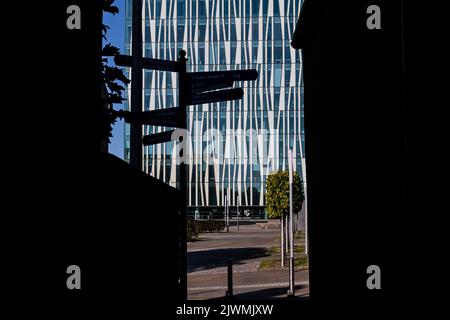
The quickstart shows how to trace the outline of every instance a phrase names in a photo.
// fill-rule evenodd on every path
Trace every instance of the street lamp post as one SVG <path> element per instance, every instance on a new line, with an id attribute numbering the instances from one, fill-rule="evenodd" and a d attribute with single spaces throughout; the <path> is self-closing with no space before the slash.
<path id="1" fill-rule="evenodd" d="M 237 231 L 239 231 L 239 218 L 240 210 L 239 212 L 240 206 L 239 206 L 240 204 L 240 197 L 238 194 L 238 199 L 239 201 L 237 201 Z"/>
<path id="2" fill-rule="evenodd" d="M 284 219 L 283 215 L 280 219 L 280 225 L 281 235 L 280 233 L 281 247 L 281 267 L 284 267 L 285 257 L 285 243 L 284 245 L 285 238 L 284 240 L 285 232 L 284 223 Z"/>
<path id="3" fill-rule="evenodd" d="M 294 279 L 294 245 L 293 222 L 293 174 L 294 176 L 293 169 L 293 164 L 292 151 L 290 148 L 288 153 L 289 169 L 289 226 L 290 254 L 289 283 L 289 287 L 288 296 L 295 296 Z"/>
<path id="4" fill-rule="evenodd" d="M 227 187 L 225 195 L 225 213 L 226 229 L 228 233 L 229 231 L 229 212 L 228 193 L 229 189 Z"/>
<path id="5" fill-rule="evenodd" d="M 308 254 L 309 245 L 308 240 L 308 215 L 307 194 L 307 190 L 306 169 L 306 165 L 305 158 L 303 157 L 301 158 L 302 164 L 302 170 L 304 199 L 304 206 L 303 204 L 305 216 L 304 214 L 305 224 L 305 254 Z"/>

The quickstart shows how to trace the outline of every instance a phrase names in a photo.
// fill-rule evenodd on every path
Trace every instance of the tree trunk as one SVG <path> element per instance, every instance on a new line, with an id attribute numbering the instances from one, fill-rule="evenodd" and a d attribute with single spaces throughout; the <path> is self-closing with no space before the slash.
<path id="1" fill-rule="evenodd" d="M 284 222 L 285 228 L 285 250 L 286 256 L 289 252 L 289 231 L 288 226 L 289 228 L 289 220 L 287 214 L 284 219 L 285 219 L 285 224 Z"/>
<path id="2" fill-rule="evenodd" d="M 281 267 L 284 267 L 285 249 L 284 232 L 285 234 L 284 225 L 284 217 L 281 217 L 280 220 L 281 241 L 280 249 L 281 257 Z"/>

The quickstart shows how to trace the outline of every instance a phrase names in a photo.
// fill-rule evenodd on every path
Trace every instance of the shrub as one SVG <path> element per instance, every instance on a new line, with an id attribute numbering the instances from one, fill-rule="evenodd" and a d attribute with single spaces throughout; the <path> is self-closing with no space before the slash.
<path id="1" fill-rule="evenodd" d="M 223 231 L 225 227 L 225 222 L 222 220 L 201 220 L 187 219 L 187 241 L 193 241 L 198 239 L 199 233 L 203 233 L 208 232 L 210 233 Z"/>
<path id="2" fill-rule="evenodd" d="M 193 241 L 197 239 L 198 239 L 199 231 L 198 225 L 197 225 L 195 220 L 189 219 L 187 221 L 187 241 Z"/>
<path id="3" fill-rule="evenodd" d="M 225 227 L 225 222 L 222 220 L 199 220 L 195 221 L 196 225 L 197 225 L 198 231 L 199 233 L 210 232 L 210 233 L 223 231 Z"/>

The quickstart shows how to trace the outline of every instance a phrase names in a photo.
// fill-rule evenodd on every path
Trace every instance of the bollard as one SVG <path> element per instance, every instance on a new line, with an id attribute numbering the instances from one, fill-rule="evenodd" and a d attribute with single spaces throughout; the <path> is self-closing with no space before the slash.
<path id="1" fill-rule="evenodd" d="M 227 262 L 228 272 L 228 289 L 226 293 L 226 297 L 228 298 L 232 298 L 233 296 L 233 282 L 232 265 L 232 260 L 228 260 Z"/>

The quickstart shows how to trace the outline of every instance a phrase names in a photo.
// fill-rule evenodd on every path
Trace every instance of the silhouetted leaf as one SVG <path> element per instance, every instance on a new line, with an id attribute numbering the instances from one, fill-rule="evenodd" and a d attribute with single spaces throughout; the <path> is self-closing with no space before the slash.
<path id="1" fill-rule="evenodd" d="M 111 6 L 114 2 L 116 0 L 104 0 L 104 2 L 103 7 L 107 7 Z"/>
<path id="2" fill-rule="evenodd" d="M 120 95 L 116 94 L 109 94 L 108 101 L 108 102 L 112 104 L 117 103 L 121 103 L 125 100 L 127 99 L 122 98 Z"/>
<path id="3" fill-rule="evenodd" d="M 124 75 L 123 70 L 124 69 L 118 69 L 117 67 L 118 71 L 118 72 L 116 76 L 117 76 L 117 80 L 118 80 L 125 84 L 129 84 L 130 82 L 130 80 Z"/>
<path id="4" fill-rule="evenodd" d="M 124 75 L 123 70 L 116 67 L 107 66 L 108 60 L 107 58 L 102 58 L 102 69 L 103 79 L 107 87 L 107 108 L 102 108 L 100 119 L 100 135 L 102 139 L 110 142 L 110 137 L 112 137 L 112 127 L 121 113 L 111 108 L 114 103 L 121 103 L 125 100 L 122 96 L 122 91 L 126 89 L 114 81 L 118 81 L 127 84 L 131 81 Z M 118 6 L 113 6 L 114 0 L 103 0 L 103 11 L 111 13 L 114 15 L 119 12 Z M 102 56 L 114 56 L 119 53 L 119 49 L 107 43 L 102 50 Z M 103 24 L 102 27 L 102 37 L 107 41 L 106 35 L 110 27 Z"/>
<path id="5" fill-rule="evenodd" d="M 113 6 L 114 0 L 105 0 L 104 3 L 103 7 L 103 11 L 111 13 L 114 15 L 119 12 L 119 10 L 117 6 Z"/>
<path id="6" fill-rule="evenodd" d="M 108 88 L 112 91 L 119 93 L 124 90 L 125 90 L 125 88 L 121 86 L 114 82 L 107 82 Z"/>
<path id="7" fill-rule="evenodd" d="M 117 118 L 117 111 L 116 111 L 112 109 L 106 109 L 102 108 L 100 112 L 100 120 L 99 133 L 102 140 L 106 140 L 110 142 L 109 138 L 113 136 L 112 133 L 112 127 L 115 122 L 116 122 Z"/>
<path id="8" fill-rule="evenodd" d="M 124 75 L 123 70 L 120 69 L 116 67 L 113 67 L 105 66 L 105 80 L 107 81 L 111 81 L 118 80 L 126 84 L 130 83 L 130 80 Z"/>
<path id="9" fill-rule="evenodd" d="M 123 119 L 125 115 L 125 111 L 123 110 L 118 110 L 120 111 L 115 111 L 116 114 L 118 118 L 122 119 L 122 117 Z"/>
<path id="10" fill-rule="evenodd" d="M 104 48 L 102 50 L 102 56 L 114 56 L 119 53 L 119 48 L 116 47 L 111 45 L 112 44 L 106 44 Z"/>

